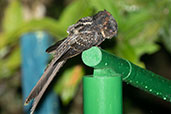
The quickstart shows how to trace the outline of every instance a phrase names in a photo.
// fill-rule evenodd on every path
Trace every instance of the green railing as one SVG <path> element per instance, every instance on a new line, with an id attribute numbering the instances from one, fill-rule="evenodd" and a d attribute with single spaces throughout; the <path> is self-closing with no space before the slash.
<path id="1" fill-rule="evenodd" d="M 164 100 L 171 102 L 171 81 L 164 78 L 163 77 L 153 73 L 152 72 L 139 67 L 132 63 L 127 60 L 120 58 L 106 52 L 106 51 L 102 50 L 97 47 L 92 47 L 91 49 L 87 50 L 82 53 L 82 59 L 83 61 L 86 65 L 94 68 L 93 76 L 84 76 L 83 81 L 83 90 L 84 110 L 84 114 L 122 114 L 122 80 L 132 85 L 150 93 L 156 96 L 160 97 Z"/>

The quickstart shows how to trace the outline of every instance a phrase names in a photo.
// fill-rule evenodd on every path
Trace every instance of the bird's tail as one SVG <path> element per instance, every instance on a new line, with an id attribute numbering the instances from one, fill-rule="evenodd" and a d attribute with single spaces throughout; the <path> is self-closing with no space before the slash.
<path id="1" fill-rule="evenodd" d="M 33 98 L 34 100 L 31 110 L 31 114 L 33 114 L 33 111 L 34 113 L 36 107 L 44 93 L 51 82 L 55 76 L 56 74 L 66 61 L 66 60 L 61 61 L 56 63 L 56 61 L 55 57 L 47 67 L 45 70 L 45 71 L 40 79 L 32 90 L 29 95 L 26 99 L 24 105 L 27 105 Z"/>

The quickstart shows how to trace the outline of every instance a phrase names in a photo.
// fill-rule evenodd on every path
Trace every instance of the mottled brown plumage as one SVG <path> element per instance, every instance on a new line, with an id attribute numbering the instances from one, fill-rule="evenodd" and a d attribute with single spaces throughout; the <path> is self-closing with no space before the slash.
<path id="1" fill-rule="evenodd" d="M 66 61 L 66 60 L 79 54 L 85 50 L 90 48 L 93 46 L 97 46 L 101 44 L 105 39 L 110 39 L 117 34 L 117 24 L 115 20 L 111 14 L 105 10 L 99 12 L 93 16 L 91 17 L 85 17 L 80 19 L 77 23 L 70 26 L 69 27 L 67 31 L 69 35 L 68 36 L 68 37 L 60 41 L 59 41 L 55 44 L 47 49 L 46 52 L 54 55 L 54 58 L 47 67 L 42 76 L 27 98 L 25 102 L 25 105 L 29 103 L 31 99 L 35 98 L 34 101 L 33 106 L 31 110 L 31 113 L 33 113 L 38 103 L 48 86 L 55 76 L 56 74 Z"/>

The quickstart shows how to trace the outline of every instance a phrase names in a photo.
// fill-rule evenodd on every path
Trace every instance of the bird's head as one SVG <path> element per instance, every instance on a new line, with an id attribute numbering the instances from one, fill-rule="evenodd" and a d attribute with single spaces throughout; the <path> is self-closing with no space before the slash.
<path id="1" fill-rule="evenodd" d="M 103 37 L 109 39 L 110 39 L 115 36 L 117 35 L 117 23 L 113 17 L 108 11 L 105 10 L 103 11 L 98 12 L 94 17 L 93 15 L 93 18 L 95 22 L 100 29 L 100 31 Z"/>

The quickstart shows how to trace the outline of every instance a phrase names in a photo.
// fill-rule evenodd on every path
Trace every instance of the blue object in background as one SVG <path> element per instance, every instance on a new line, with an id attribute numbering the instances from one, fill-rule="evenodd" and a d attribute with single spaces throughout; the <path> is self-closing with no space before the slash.
<path id="1" fill-rule="evenodd" d="M 47 33 L 43 32 L 32 32 L 26 34 L 21 37 L 21 44 L 22 62 L 22 84 L 23 96 L 23 100 L 25 100 L 27 96 L 28 96 L 32 89 L 40 78 L 44 71 L 47 65 L 49 60 L 49 55 L 44 51 L 50 46 L 51 42 L 50 39 L 52 39 Z M 39 104 L 34 114 L 59 114 L 59 103 L 57 95 L 51 90 L 51 91 L 46 92 L 43 99 Z M 24 112 L 27 114 L 31 113 L 30 112 L 30 109 L 32 105 L 32 101 L 28 106 L 24 106 Z"/>

